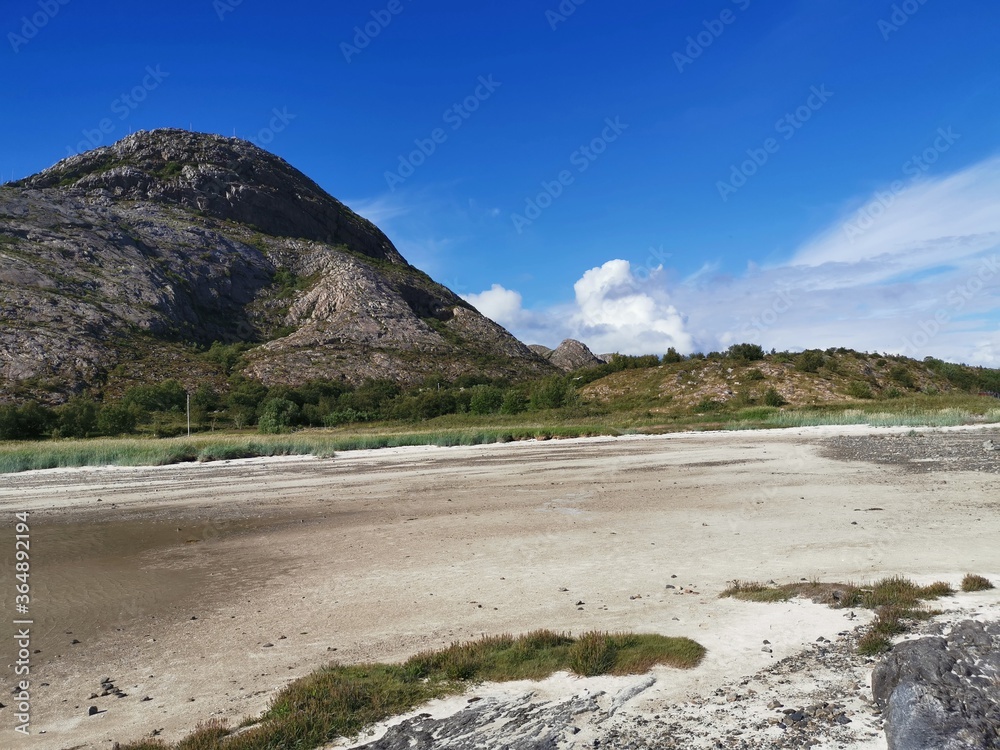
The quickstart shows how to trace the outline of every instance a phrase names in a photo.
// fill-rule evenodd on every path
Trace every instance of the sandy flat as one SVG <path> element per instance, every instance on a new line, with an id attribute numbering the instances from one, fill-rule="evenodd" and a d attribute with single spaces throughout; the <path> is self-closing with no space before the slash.
<path id="1" fill-rule="evenodd" d="M 804 601 L 766 607 L 717 598 L 731 578 L 791 581 L 807 578 L 861 581 L 892 574 L 956 583 L 967 570 L 1000 579 L 998 502 L 1000 474 L 978 471 L 911 470 L 904 466 L 830 458 L 823 441 L 839 434 L 864 435 L 869 428 L 842 427 L 778 431 L 713 433 L 537 442 L 458 448 L 412 448 L 344 453 L 330 459 L 263 459 L 191 466 L 47 471 L 0 477 L 0 509 L 31 512 L 33 604 L 33 736 L 17 746 L 105 748 L 152 733 L 173 741 L 208 717 L 237 721 L 260 712 L 281 686 L 331 660 L 390 660 L 485 633 L 522 632 L 542 627 L 571 632 L 624 629 L 694 637 L 710 650 L 703 666 L 687 672 L 658 670 L 655 689 L 633 699 L 633 706 L 663 706 L 712 694 L 722 684 L 755 672 L 864 621 Z M 91 698 L 107 676 L 128 695 Z M 2 733 L 13 738 L 11 707 L 0 709 Z M 579 688 L 575 678 L 556 676 L 552 691 Z M 14 588 L 8 554 L 2 573 L 5 591 Z M 760 651 L 764 639 L 774 644 L 770 654 Z"/>

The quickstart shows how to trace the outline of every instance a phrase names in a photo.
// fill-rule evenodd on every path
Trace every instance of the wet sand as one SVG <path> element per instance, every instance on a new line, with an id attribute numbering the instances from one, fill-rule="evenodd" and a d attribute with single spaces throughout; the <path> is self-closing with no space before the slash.
<path id="1" fill-rule="evenodd" d="M 0 477 L 0 507 L 5 515 L 31 511 L 34 640 L 32 737 L 25 741 L 13 733 L 11 707 L 0 709 L 0 732 L 30 748 L 103 748 L 153 733 L 173 741 L 213 716 L 238 721 L 261 711 L 280 687 L 330 660 L 389 660 L 485 633 L 521 632 L 541 627 L 570 631 L 626 629 L 694 637 L 711 650 L 698 670 L 660 675 L 665 700 L 698 694 L 844 628 L 843 613 L 796 604 L 768 610 L 716 597 L 729 579 L 866 579 L 898 573 L 924 580 L 956 580 L 969 570 L 1000 579 L 1000 556 L 996 548 L 1000 478 L 990 472 L 923 470 L 836 458 L 824 442 L 830 435 L 864 435 L 868 428 L 840 427 L 767 432 L 711 433 L 448 448 L 411 448 L 341 454 L 331 459 L 289 458 L 141 469 L 121 468 L 50 471 Z M 109 676 L 128 696 L 91 697 Z M 1 578 L 6 592 L 14 587 L 9 555 L 5 555 Z M 760 653 L 761 632 L 771 634 L 775 654 Z"/>

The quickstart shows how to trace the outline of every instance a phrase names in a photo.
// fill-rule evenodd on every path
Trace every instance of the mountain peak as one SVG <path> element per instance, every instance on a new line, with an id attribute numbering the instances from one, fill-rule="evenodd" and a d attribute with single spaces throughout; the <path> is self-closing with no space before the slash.
<path id="1" fill-rule="evenodd" d="M 161 129 L 137 132 L 111 145 L 64 159 L 52 167 L 11 186 L 32 189 L 65 189 L 100 195 L 114 201 L 149 201 L 184 207 L 208 216 L 251 226 L 268 235 L 312 240 L 332 245 L 345 245 L 370 257 L 405 265 L 405 261 L 389 240 L 372 222 L 360 217 L 287 162 L 245 140 L 176 129 Z"/>

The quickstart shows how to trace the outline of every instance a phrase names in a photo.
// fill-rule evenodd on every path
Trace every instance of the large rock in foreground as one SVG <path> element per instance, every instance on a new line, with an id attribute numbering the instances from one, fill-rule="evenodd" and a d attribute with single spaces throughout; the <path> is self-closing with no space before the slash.
<path id="1" fill-rule="evenodd" d="M 947 636 L 930 637 L 899 644 L 874 671 L 872 679 L 873 694 L 884 715 L 889 750 L 997 750 L 1000 746 L 1000 623 L 987 624 L 965 620 L 954 627 Z"/>

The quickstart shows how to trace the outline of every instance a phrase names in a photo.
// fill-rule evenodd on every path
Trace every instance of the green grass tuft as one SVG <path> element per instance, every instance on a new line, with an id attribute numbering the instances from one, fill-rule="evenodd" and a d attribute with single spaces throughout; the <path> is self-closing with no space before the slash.
<path id="1" fill-rule="evenodd" d="M 891 649 L 891 638 L 907 631 L 906 620 L 922 620 L 941 613 L 921 608 L 922 602 L 956 594 L 955 590 L 948 584 L 940 581 L 922 587 L 905 578 L 895 576 L 882 579 L 869 586 L 839 583 L 823 583 L 815 581 L 776 585 L 755 582 L 733 581 L 719 596 L 766 603 L 786 601 L 793 597 L 805 597 L 834 608 L 850 608 L 857 607 L 876 610 L 876 619 L 858 642 L 858 653 L 871 656 Z M 965 579 L 977 579 L 989 583 L 985 578 L 968 574 Z M 963 580 L 963 590 L 967 590 Z"/>
<path id="2" fill-rule="evenodd" d="M 691 639 L 621 633 L 587 633 L 576 639 L 544 629 L 516 637 L 509 635 L 490 636 L 471 642 L 454 644 L 442 650 L 420 653 L 401 664 L 330 665 L 289 685 L 275 697 L 268 711 L 255 723 L 244 722 L 245 731 L 233 737 L 226 726 L 218 721 L 202 725 L 174 747 L 147 741 L 120 746 L 120 750 L 268 750 L 280 748 L 310 750 L 342 737 L 355 735 L 370 724 L 407 711 L 430 700 L 462 692 L 469 683 L 484 681 L 503 681 L 544 678 L 559 670 L 571 670 L 582 675 L 644 673 L 657 664 L 689 669 L 701 662 L 706 650 Z"/>
<path id="3" fill-rule="evenodd" d="M 735 580 L 730 583 L 729 587 L 722 592 L 721 597 L 730 597 L 746 601 L 772 603 L 786 601 L 793 597 L 793 593 L 785 588 L 754 582 Z"/>
<path id="4" fill-rule="evenodd" d="M 964 576 L 961 586 L 963 591 L 967 592 L 971 592 L 989 590 L 995 588 L 990 580 L 982 576 L 969 573 Z"/>

